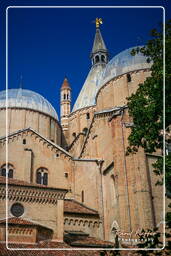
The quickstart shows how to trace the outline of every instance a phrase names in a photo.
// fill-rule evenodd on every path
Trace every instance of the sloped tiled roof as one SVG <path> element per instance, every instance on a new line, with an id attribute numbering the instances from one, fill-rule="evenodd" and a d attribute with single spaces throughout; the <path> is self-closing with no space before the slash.
<path id="1" fill-rule="evenodd" d="M 98 212 L 95 210 L 90 208 L 83 204 L 72 199 L 65 199 L 64 202 L 64 212 L 66 213 L 70 213 L 85 214 L 98 215 Z"/>
<path id="2" fill-rule="evenodd" d="M 24 219 L 17 217 L 19 218 L 15 217 L 10 217 L 12 218 L 8 218 L 8 222 L 7 220 L 8 224 L 25 225 L 28 225 L 35 226 L 36 224 L 28 220 Z M 0 224 L 5 224 L 6 223 L 6 219 L 2 219 L 1 221 L 0 219 Z"/>
<path id="3" fill-rule="evenodd" d="M 86 247 L 101 248 L 112 248 L 114 247 L 114 243 L 107 241 L 102 240 L 92 237 L 84 237 L 84 239 L 82 239 L 71 242 L 71 246 Z"/>
<path id="4" fill-rule="evenodd" d="M 29 220 L 18 217 L 10 217 L 12 218 L 8 218 L 7 223 L 13 225 L 29 226 L 35 226 L 44 227 L 42 228 L 50 229 L 51 231 L 51 229 L 39 224 L 40 223 L 33 222 Z M 6 224 L 6 219 L 2 219 L 1 221 L 0 219 L 0 224 Z"/>
<path id="5" fill-rule="evenodd" d="M 70 85 L 67 79 L 68 78 L 65 78 L 62 85 L 61 89 L 65 89 L 66 88 L 71 89 Z"/>
<path id="6" fill-rule="evenodd" d="M 67 189 L 60 188 L 50 187 L 46 185 L 37 184 L 35 183 L 31 183 L 21 180 L 10 178 L 8 178 L 8 183 L 9 185 L 24 186 L 28 187 L 43 188 L 57 190 L 62 190 L 67 192 Z M 0 184 L 6 184 L 6 177 L 0 176 Z"/>
<path id="7" fill-rule="evenodd" d="M 45 241 L 37 244 L 9 244 L 8 247 L 11 248 L 23 248 L 23 250 L 12 250 L 13 249 L 8 250 L 6 247 L 5 243 L 0 243 L 0 255 L 3 256 L 100 256 L 100 252 L 98 251 L 86 251 L 72 250 L 73 248 L 70 247 L 70 246 L 63 242 L 55 242 L 49 241 Z M 54 249 L 58 248 L 62 248 L 66 249 L 68 250 L 42 250 L 44 248 L 54 248 Z M 41 248 L 41 250 L 35 250 L 33 249 L 35 248 Z M 29 250 L 27 249 L 32 249 L 34 250 Z M 68 249 L 72 248 L 69 251 Z M 27 250 L 24 250 L 26 248 Z"/>

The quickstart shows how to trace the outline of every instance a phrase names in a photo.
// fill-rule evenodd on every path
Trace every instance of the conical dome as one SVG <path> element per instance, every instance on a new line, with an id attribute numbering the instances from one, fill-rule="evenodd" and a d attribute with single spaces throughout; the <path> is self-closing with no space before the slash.
<path id="1" fill-rule="evenodd" d="M 108 57 L 108 52 L 103 39 L 99 28 L 96 28 L 96 31 L 92 50 L 91 55 L 92 62 L 92 66 L 85 81 L 77 99 L 72 110 L 75 111 L 78 109 L 94 105 L 95 103 L 95 98 L 96 94 L 99 89 L 101 78 L 107 62 L 108 60 L 107 55 Z"/>
<path id="2" fill-rule="evenodd" d="M 106 47 L 103 39 L 99 28 L 98 29 L 97 27 L 96 32 L 93 45 L 92 52 L 93 54 L 100 51 L 104 51 L 107 52 L 107 48 Z"/>
<path id="3" fill-rule="evenodd" d="M 68 88 L 71 89 L 70 85 L 67 79 L 68 78 L 65 78 L 61 87 L 61 90 L 64 89 Z"/>

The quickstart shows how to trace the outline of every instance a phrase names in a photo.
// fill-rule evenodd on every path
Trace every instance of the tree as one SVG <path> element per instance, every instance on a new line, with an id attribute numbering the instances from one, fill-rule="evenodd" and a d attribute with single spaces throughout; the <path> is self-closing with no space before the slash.
<path id="1" fill-rule="evenodd" d="M 156 29 L 151 30 L 152 39 L 148 41 L 146 46 L 142 47 L 138 47 L 132 50 L 131 54 L 134 55 L 139 52 L 143 53 L 147 57 L 147 61 L 152 63 L 151 72 L 151 76 L 147 78 L 143 84 L 140 84 L 135 94 L 128 98 L 129 114 L 133 117 L 134 125 L 130 134 L 129 139 L 130 146 L 128 149 L 129 152 L 136 152 L 140 146 L 144 148 L 146 152 L 150 153 L 155 152 L 157 148 L 163 149 L 163 135 L 161 132 L 163 129 L 163 82 L 164 78 L 163 61 L 163 32 L 161 29 L 158 33 Z M 165 81 L 165 92 L 166 114 L 166 127 L 171 124 L 171 20 L 166 25 L 166 34 L 165 43 L 166 55 L 167 57 L 165 61 L 166 66 Z"/>
<path id="2" fill-rule="evenodd" d="M 134 55 L 140 52 L 147 57 L 147 62 L 151 62 L 151 76 L 147 78 L 143 84 L 140 84 L 135 94 L 131 95 L 128 99 L 128 105 L 129 113 L 133 120 L 134 125 L 131 129 L 130 135 L 128 139 L 129 143 L 129 147 L 127 149 L 127 154 L 137 152 L 139 147 L 143 147 L 145 152 L 152 153 L 160 149 L 163 153 L 163 141 L 164 127 L 163 123 L 165 122 L 165 127 L 171 126 L 171 20 L 169 20 L 165 27 L 165 50 L 166 54 L 165 63 L 165 73 L 164 75 L 163 62 L 164 55 L 163 48 L 163 28 L 162 24 L 158 32 L 155 28 L 151 32 L 152 39 L 148 41 L 146 46 L 137 48 L 132 50 L 131 54 Z M 165 167 L 166 175 L 166 179 L 167 197 L 171 192 L 171 187 L 170 183 L 171 175 L 171 155 L 167 154 L 165 159 L 166 169 Z M 154 164 L 154 170 L 156 174 L 161 176 L 163 173 L 163 157 Z M 171 227 L 171 214 L 167 213 L 166 219 L 168 227 Z M 164 110 L 163 106 L 164 92 L 165 94 L 165 121 L 164 118 Z M 163 88 L 164 78 L 165 80 L 165 93 Z M 159 181 L 157 185 L 161 185 Z M 168 242 L 168 247 L 170 246 Z"/>

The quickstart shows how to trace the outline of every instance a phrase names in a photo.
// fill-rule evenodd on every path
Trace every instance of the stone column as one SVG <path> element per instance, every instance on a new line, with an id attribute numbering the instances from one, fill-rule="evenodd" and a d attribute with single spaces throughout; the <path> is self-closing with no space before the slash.
<path id="1" fill-rule="evenodd" d="M 63 242 L 64 226 L 64 200 L 62 199 L 63 200 L 58 200 L 57 204 L 56 213 L 56 230 L 54 232 L 53 237 L 53 241 Z"/>

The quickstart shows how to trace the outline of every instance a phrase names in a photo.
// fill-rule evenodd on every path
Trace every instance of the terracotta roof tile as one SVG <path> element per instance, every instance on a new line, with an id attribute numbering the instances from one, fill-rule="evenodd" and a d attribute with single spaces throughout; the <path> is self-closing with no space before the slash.
<path id="1" fill-rule="evenodd" d="M 49 228 L 48 228 L 38 223 L 34 222 L 18 217 L 10 217 L 12 218 L 8 218 L 8 224 L 14 225 L 18 225 L 31 226 L 37 226 L 42 227 L 47 229 L 51 229 Z M 0 224 L 4 224 L 6 223 L 6 219 L 2 219 L 1 221 L 0 219 Z"/>
<path id="2" fill-rule="evenodd" d="M 67 78 L 65 78 L 61 87 L 61 89 L 67 88 L 71 89 L 69 82 L 68 82 Z"/>
<path id="3" fill-rule="evenodd" d="M 94 238 L 95 237 L 84 237 L 84 239 L 82 239 L 71 242 L 71 246 L 85 247 L 89 247 L 104 248 L 112 248 L 114 247 L 114 243 L 107 241 L 102 240 Z"/>
<path id="4" fill-rule="evenodd" d="M 9 244 L 8 247 L 15 248 L 24 248 L 22 249 L 29 248 L 54 248 L 67 248 L 67 249 L 71 248 L 71 250 L 26 250 L 11 250 L 13 249 L 8 250 L 6 247 L 5 243 L 0 243 L 0 255 L 3 256 L 99 256 L 101 252 L 97 251 L 76 251 L 72 250 L 72 248 L 65 243 L 59 242 L 58 242 L 47 241 L 42 243 L 36 244 Z"/>
<path id="5" fill-rule="evenodd" d="M 83 204 L 72 199 L 65 199 L 64 202 L 64 212 L 66 213 L 70 213 L 85 214 L 89 214 L 98 215 L 98 212 L 95 210 L 90 208 Z"/>
<path id="6" fill-rule="evenodd" d="M 31 184 L 25 181 L 15 179 L 11 178 L 8 178 L 8 184 L 24 185 L 29 185 L 27 186 L 31 185 Z M 0 176 L 0 183 L 5 184 L 6 184 L 6 177 L 2 176 Z"/>
<path id="7" fill-rule="evenodd" d="M 8 224 L 12 224 L 25 225 L 36 225 L 36 224 L 32 222 L 18 217 L 19 218 L 15 217 L 10 217 L 12 218 L 8 218 Z M 1 221 L 0 219 L 0 224 L 5 224 L 6 223 L 6 219 L 2 219 Z"/>
<path id="8" fill-rule="evenodd" d="M 67 191 L 67 190 L 62 188 L 62 189 L 61 188 L 49 187 L 45 185 L 35 184 L 37 183 L 31 183 L 21 180 L 10 178 L 8 178 L 8 184 L 11 185 L 23 186 L 32 187 L 40 188 L 53 189 L 57 190 L 63 190 Z M 2 176 L 0 176 L 0 184 L 6 184 L 6 177 Z"/>

